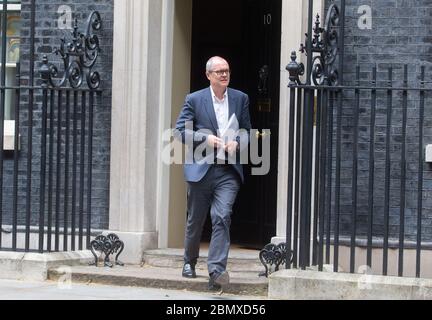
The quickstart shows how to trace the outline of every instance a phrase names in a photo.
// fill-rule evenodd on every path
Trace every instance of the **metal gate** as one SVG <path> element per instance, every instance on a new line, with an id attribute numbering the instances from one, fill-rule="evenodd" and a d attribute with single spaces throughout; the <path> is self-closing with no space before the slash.
<path id="1" fill-rule="evenodd" d="M 431 173 L 425 162 L 425 140 L 431 133 L 425 125 L 425 116 L 431 97 L 430 82 L 425 81 L 426 68 L 406 65 L 384 68 L 373 66 L 355 66 L 356 77 L 352 83 L 345 82 L 343 77 L 345 1 L 330 4 L 323 29 L 318 15 L 313 22 L 313 1 L 309 0 L 309 27 L 305 45 L 300 48 L 307 56 L 307 70 L 297 60 L 296 52 L 292 52 L 291 61 L 287 67 L 290 77 L 289 157 L 288 208 L 286 236 L 288 252 L 293 253 L 293 258 L 287 253 L 286 268 L 306 268 L 312 265 L 323 271 L 325 263 L 333 265 L 333 271 L 365 272 L 358 267 L 363 265 L 376 274 L 405 276 L 404 269 L 408 260 L 415 260 L 415 277 L 421 277 L 422 254 L 430 248 L 430 234 L 424 233 L 430 221 L 424 219 L 431 213 L 429 196 Z M 364 70 L 372 75 L 367 80 L 360 76 Z M 340 270 L 341 258 L 347 264 L 345 270 Z M 299 80 L 304 74 L 305 82 Z M 409 249 L 411 258 L 407 257 Z"/>
<path id="2" fill-rule="evenodd" d="M 13 132 L 13 141 L 8 151 L 0 152 L 0 223 L 1 229 L 0 250 L 7 251 L 44 252 L 89 249 L 91 233 L 91 200 L 92 184 L 94 108 L 100 101 L 102 91 L 98 89 L 101 77 L 93 69 L 100 51 L 99 39 L 93 32 L 101 29 L 101 17 L 97 11 L 90 13 L 84 30 L 80 31 L 76 19 L 71 35 L 62 39 L 54 53 L 62 60 L 51 64 L 46 55 L 39 64 L 40 78 L 34 75 L 35 63 L 32 58 L 35 53 L 35 0 L 31 4 L 30 27 L 30 51 L 22 53 L 21 57 L 28 56 L 30 60 L 24 60 L 29 67 L 27 79 L 21 79 L 20 63 L 17 62 L 16 85 L 6 85 L 6 33 L 2 32 L 2 44 L 0 90 L 0 132 L 4 131 L 5 100 L 8 94 L 14 93 L 15 97 Z M 6 30 L 8 1 L 2 0 L 2 30 Z M 4 136 L 0 134 L 0 145 L 5 145 Z"/>

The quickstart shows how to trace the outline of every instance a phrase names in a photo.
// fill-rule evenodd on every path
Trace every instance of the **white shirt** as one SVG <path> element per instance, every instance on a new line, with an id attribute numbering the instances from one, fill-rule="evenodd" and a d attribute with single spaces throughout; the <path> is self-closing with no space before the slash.
<path id="1" fill-rule="evenodd" d="M 221 100 L 217 98 L 211 86 L 210 87 L 212 97 L 214 109 L 219 129 L 219 131 L 223 131 L 226 127 L 228 125 L 229 115 L 229 108 L 227 90 L 225 92 L 223 96 L 223 99 Z"/>

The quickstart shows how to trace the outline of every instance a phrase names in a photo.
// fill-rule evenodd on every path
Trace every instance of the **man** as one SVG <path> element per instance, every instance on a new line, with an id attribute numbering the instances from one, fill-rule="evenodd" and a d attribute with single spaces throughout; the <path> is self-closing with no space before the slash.
<path id="1" fill-rule="evenodd" d="M 238 158 L 239 152 L 247 146 L 250 128 L 249 99 L 246 94 L 228 87 L 230 80 L 230 68 L 228 63 L 225 59 L 216 56 L 211 58 L 206 64 L 206 75 L 210 83 L 210 87 L 187 95 L 185 102 L 176 124 L 176 132 L 184 144 L 191 140 L 194 149 L 201 144 L 205 144 L 212 151 L 216 149 L 214 156 L 210 155 L 212 161 L 198 161 L 194 158 L 192 163 L 185 163 L 184 168 L 185 179 L 188 185 L 188 215 L 185 234 L 184 266 L 182 272 L 183 277 L 192 278 L 196 277 L 195 267 L 199 253 L 202 231 L 209 208 L 212 222 L 212 232 L 208 255 L 209 290 L 219 290 L 225 285 L 229 283 L 229 275 L 226 268 L 230 244 L 230 229 L 232 208 L 243 179 L 243 169 Z M 226 128 L 233 113 L 238 121 L 238 128 L 246 134 L 229 141 L 222 140 L 218 134 Z M 235 161 L 222 162 L 215 157 L 221 153 L 231 158 L 234 156 Z"/>

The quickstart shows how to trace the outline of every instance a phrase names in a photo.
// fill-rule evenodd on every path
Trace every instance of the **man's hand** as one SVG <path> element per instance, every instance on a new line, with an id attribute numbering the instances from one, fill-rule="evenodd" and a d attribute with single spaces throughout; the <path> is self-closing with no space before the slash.
<path id="1" fill-rule="evenodd" d="M 209 135 L 207 138 L 207 142 L 210 147 L 215 148 L 222 148 L 224 145 L 223 140 L 219 138 L 218 137 L 213 135 Z"/>
<path id="2" fill-rule="evenodd" d="M 224 150 L 231 156 L 235 154 L 237 150 L 238 144 L 238 142 L 236 141 L 231 141 L 226 144 L 225 145 Z"/>

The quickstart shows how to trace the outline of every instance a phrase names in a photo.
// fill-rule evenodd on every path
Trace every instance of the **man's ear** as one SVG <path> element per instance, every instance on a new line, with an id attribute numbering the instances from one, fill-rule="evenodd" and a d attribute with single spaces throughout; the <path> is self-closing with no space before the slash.
<path id="1" fill-rule="evenodd" d="M 210 79 L 210 73 L 208 72 L 206 72 L 206 76 L 209 81 Z"/>

